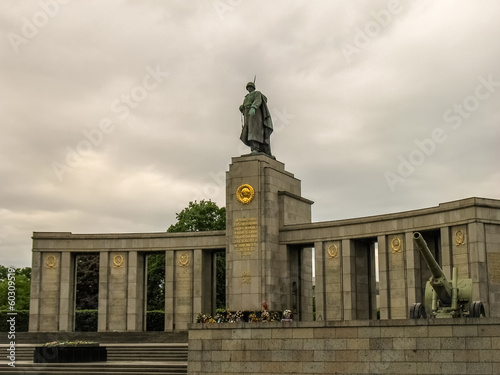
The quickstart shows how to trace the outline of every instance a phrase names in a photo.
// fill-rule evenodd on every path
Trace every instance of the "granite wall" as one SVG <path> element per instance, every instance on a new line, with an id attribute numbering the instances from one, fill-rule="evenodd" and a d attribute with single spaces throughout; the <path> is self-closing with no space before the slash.
<path id="1" fill-rule="evenodd" d="M 500 374 L 500 318 L 458 319 L 362 321 L 336 322 L 252 323 L 215 324 L 209 325 L 193 324 L 189 333 L 188 373 L 192 375 L 211 374 L 226 375 L 243 374 L 247 375 L 288 374 Z"/>

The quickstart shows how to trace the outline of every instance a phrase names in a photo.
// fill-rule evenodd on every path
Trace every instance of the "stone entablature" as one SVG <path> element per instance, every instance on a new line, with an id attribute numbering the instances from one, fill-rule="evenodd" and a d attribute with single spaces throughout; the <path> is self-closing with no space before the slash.
<path id="1" fill-rule="evenodd" d="M 435 207 L 388 214 L 340 220 L 319 222 L 303 224 L 287 225 L 280 229 L 280 242 L 288 244 L 314 243 L 319 240 L 379 236 L 417 230 L 427 230 L 460 225 L 476 222 L 500 224 L 500 200 L 473 197 L 457 201 L 442 203 Z"/>
<path id="2" fill-rule="evenodd" d="M 174 233 L 158 232 L 158 233 L 86 234 L 74 234 L 70 232 L 33 232 L 33 252 L 42 251 L 99 251 L 104 250 L 141 251 L 179 250 L 184 249 L 216 249 L 225 248 L 226 242 L 225 231 L 208 231 L 204 232 Z"/>

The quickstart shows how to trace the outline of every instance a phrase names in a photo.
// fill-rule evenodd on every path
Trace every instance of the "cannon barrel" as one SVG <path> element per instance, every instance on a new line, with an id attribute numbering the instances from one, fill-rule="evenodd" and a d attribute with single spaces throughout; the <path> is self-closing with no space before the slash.
<path id="1" fill-rule="evenodd" d="M 417 245 L 428 266 L 428 267 L 432 274 L 434 278 L 439 278 L 443 277 L 446 279 L 444 274 L 442 270 L 437 262 L 432 255 L 425 241 L 422 236 L 418 231 L 413 234 L 414 241 Z"/>
<path id="2" fill-rule="evenodd" d="M 476 317 L 485 316 L 485 311 L 482 302 L 472 300 L 472 279 L 458 279 L 458 272 L 457 268 L 453 267 L 451 283 L 446 277 L 443 271 L 433 256 L 421 234 L 414 231 L 413 236 L 415 247 L 418 248 L 425 260 L 432 275 L 426 283 L 425 294 L 425 309 L 422 309 L 421 303 L 415 303 L 410 312 L 410 317 L 417 319 L 421 317 L 431 316 L 439 318 L 461 317 L 464 316 Z"/>
<path id="3" fill-rule="evenodd" d="M 434 290 L 441 301 L 448 304 L 451 303 L 452 297 L 452 285 L 447 279 L 438 263 L 434 258 L 421 234 L 418 232 L 414 232 L 413 237 L 415 242 L 426 262 L 430 271 L 431 271 L 432 276 L 429 282 L 431 286 Z"/>

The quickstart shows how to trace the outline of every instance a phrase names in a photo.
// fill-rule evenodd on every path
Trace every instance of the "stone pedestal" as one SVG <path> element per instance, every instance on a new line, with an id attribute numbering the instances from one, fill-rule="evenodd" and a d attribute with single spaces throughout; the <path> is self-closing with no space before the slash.
<path id="1" fill-rule="evenodd" d="M 264 155 L 250 155 L 233 158 L 226 177 L 227 241 L 226 275 L 227 281 L 227 307 L 231 310 L 260 310 L 262 301 L 266 301 L 270 310 L 283 310 L 290 307 L 292 292 L 291 272 L 295 267 L 296 257 L 291 256 L 291 250 L 285 245 L 280 245 L 279 236 L 280 227 L 289 224 L 311 223 L 311 201 L 301 198 L 301 183 L 290 173 L 285 171 L 284 164 Z M 310 261 L 300 267 L 311 267 Z"/>

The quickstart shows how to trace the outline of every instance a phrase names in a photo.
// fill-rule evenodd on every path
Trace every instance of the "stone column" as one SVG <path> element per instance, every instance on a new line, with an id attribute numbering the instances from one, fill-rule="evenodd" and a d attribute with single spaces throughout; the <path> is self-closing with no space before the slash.
<path id="1" fill-rule="evenodd" d="M 472 290 L 472 297 L 474 301 L 482 301 L 485 307 L 485 311 L 489 313 L 490 309 L 489 302 L 488 277 L 488 270 L 486 260 L 486 240 L 484 223 L 474 222 L 467 225 L 468 238 L 470 277 L 473 279 Z M 456 239 L 460 242 L 460 236 Z M 464 238 L 464 243 L 468 239 Z M 491 314 L 486 315 L 491 317 Z"/>
<path id="2" fill-rule="evenodd" d="M 174 257 L 175 251 L 166 251 L 165 258 L 165 331 L 173 331 L 174 327 L 174 316 L 175 312 L 174 299 Z"/>
<path id="3" fill-rule="evenodd" d="M 31 285 L 30 288 L 30 301 L 29 332 L 39 332 L 40 315 L 40 307 L 41 281 L 41 270 L 42 252 L 33 252 L 32 255 Z"/>
<path id="4" fill-rule="evenodd" d="M 193 250 L 182 250 L 175 252 L 174 265 L 174 296 L 173 300 L 174 308 L 174 317 L 173 330 L 187 330 L 189 324 L 193 322 Z"/>
<path id="5" fill-rule="evenodd" d="M 99 292 L 98 309 L 98 332 L 106 332 L 108 325 L 108 288 L 109 266 L 109 252 L 101 251 L 99 254 Z"/>
<path id="6" fill-rule="evenodd" d="M 323 242 L 318 241 L 314 243 L 315 253 L 315 288 L 316 316 L 316 320 L 320 321 L 327 320 L 326 309 L 326 296 L 325 291 L 326 287 L 325 278 L 325 266 L 324 251 Z"/>
<path id="7" fill-rule="evenodd" d="M 407 299 L 411 301 L 416 302 L 417 295 L 415 289 L 415 281 L 419 266 L 415 259 L 416 255 L 413 249 L 413 234 L 410 232 L 387 236 L 387 252 L 390 276 L 389 275 L 390 303 L 390 315 L 391 319 L 404 319 L 408 318 L 409 309 Z"/>
<path id="8" fill-rule="evenodd" d="M 458 268 L 458 276 L 460 279 L 465 278 L 471 278 L 470 265 L 471 260 L 469 256 L 471 253 L 471 247 L 472 243 L 476 244 L 481 241 L 481 237 L 477 237 L 482 235 L 483 239 L 483 249 L 478 252 L 477 246 L 474 251 L 476 252 L 476 262 L 480 259 L 479 256 L 482 252 L 482 259 L 485 259 L 484 250 L 484 229 L 481 235 L 481 229 L 477 232 L 476 227 L 477 223 L 472 223 L 468 225 L 453 226 L 451 228 L 451 243 L 453 262 L 453 267 Z M 451 281 L 451 274 L 447 274 L 446 277 L 450 277 Z M 469 234 L 469 229 L 473 231 Z M 473 237 L 470 237 L 471 233 Z"/>
<path id="9" fill-rule="evenodd" d="M 59 314 L 60 292 L 61 260 L 61 252 L 46 252 L 42 253 L 41 272 L 39 314 L 39 332 L 49 332 L 58 331 L 59 327 Z"/>
<path id="10" fill-rule="evenodd" d="M 390 305 L 389 303 L 391 290 L 389 286 L 391 277 L 390 272 L 388 267 L 389 261 L 389 255 L 387 245 L 387 240 L 385 235 L 381 235 L 377 237 L 378 249 L 379 277 L 379 299 L 380 315 L 380 319 L 387 319 L 391 318 L 390 311 Z"/>
<path id="11" fill-rule="evenodd" d="M 70 332 L 74 330 L 74 302 L 75 284 L 74 286 L 75 275 L 74 258 L 70 252 L 61 252 L 61 264 L 60 287 L 60 294 L 59 325 L 59 331 Z"/>
<path id="12" fill-rule="evenodd" d="M 342 275 L 343 279 L 342 283 L 343 289 L 343 307 L 344 313 L 343 320 L 353 320 L 357 319 L 356 309 L 357 311 L 356 290 L 356 263 L 354 241 L 345 238 L 342 242 L 342 267 L 343 271 Z"/>
<path id="13" fill-rule="evenodd" d="M 116 332 L 126 331 L 127 327 L 127 299 L 128 261 L 127 252 L 109 252 L 109 261 L 108 294 L 108 302 L 107 331 L 118 331 Z"/>
<path id="14" fill-rule="evenodd" d="M 144 331 L 144 296 L 145 292 L 144 277 L 144 255 L 139 255 L 137 251 L 130 251 L 128 254 L 128 265 L 127 286 L 128 290 L 127 303 L 127 331 Z"/>
<path id="15" fill-rule="evenodd" d="M 440 228 L 441 252 L 442 268 L 445 275 L 452 275 L 452 256 L 451 247 L 450 228 L 448 227 Z"/>
<path id="16" fill-rule="evenodd" d="M 488 285 L 488 308 L 486 311 L 487 317 L 500 317 L 500 225 L 493 223 L 484 224 L 486 239 L 487 261 L 487 265 L 488 273 L 487 271 Z"/>
<path id="17" fill-rule="evenodd" d="M 192 267 L 193 271 L 193 276 L 192 274 L 193 282 L 192 292 L 193 298 L 193 305 L 192 309 L 193 313 L 197 314 L 205 312 L 207 313 L 211 313 L 211 304 L 204 304 L 203 297 L 204 287 L 211 286 L 213 280 L 205 280 L 205 284 L 204 281 L 202 271 L 203 266 L 208 267 L 207 273 L 211 275 L 212 267 L 211 262 L 208 262 L 205 266 L 203 254 L 202 250 L 193 250 L 193 263 Z M 211 294 L 209 288 L 208 290 L 209 294 Z"/>
<path id="18" fill-rule="evenodd" d="M 324 320 L 343 320 L 343 295 L 342 291 L 343 287 L 343 269 L 342 265 L 343 253 L 343 243 L 340 241 L 332 241 L 330 242 L 325 242 L 320 250 L 322 254 L 323 261 L 324 297 Z"/>

